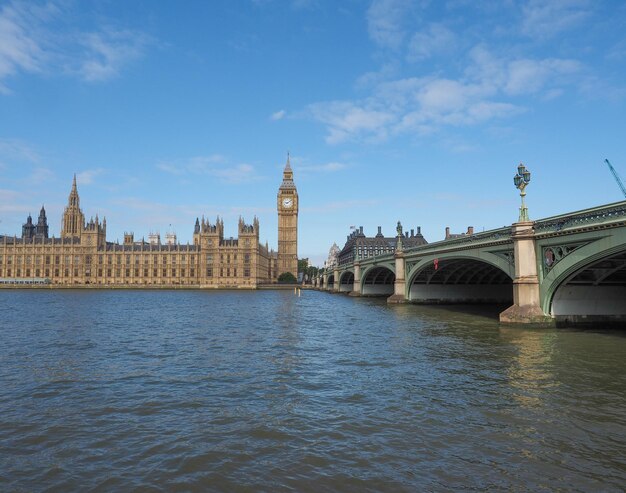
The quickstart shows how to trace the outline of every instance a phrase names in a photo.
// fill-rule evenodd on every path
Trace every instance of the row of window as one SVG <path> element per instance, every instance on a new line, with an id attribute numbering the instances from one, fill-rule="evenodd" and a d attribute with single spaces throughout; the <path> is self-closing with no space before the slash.
<path id="1" fill-rule="evenodd" d="M 195 277 L 195 269 L 166 269 L 128 269 L 118 269 L 106 268 L 108 269 L 97 268 L 97 276 L 102 277 L 104 273 L 108 277 L 132 277 L 130 275 L 148 277 L 159 277 L 159 273 L 163 277 L 185 277 L 188 271 L 190 277 Z M 23 277 L 39 277 L 43 276 L 48 277 L 54 272 L 54 277 L 70 277 L 70 273 L 75 277 L 79 277 L 79 268 L 66 268 L 62 269 L 56 268 L 52 270 L 48 268 L 44 269 L 32 269 L 28 268 L 24 269 L 19 268 L 15 269 L 8 268 L 5 276 L 10 277 L 14 275 L 18 278 Z M 228 268 L 219 268 L 220 277 L 232 277 L 237 277 L 237 268 L 232 269 Z M 206 277 L 213 277 L 213 268 L 209 266 L 206 270 Z M 92 271 L 90 268 L 86 268 L 84 272 L 84 277 L 92 277 Z M 244 268 L 243 273 L 244 277 L 250 277 L 250 268 Z"/>
<path id="2" fill-rule="evenodd" d="M 378 255 L 388 253 L 392 253 L 396 250 L 391 247 L 369 247 L 363 248 L 359 247 L 357 251 L 359 256 L 365 256 Z"/>
<path id="3" fill-rule="evenodd" d="M 231 263 L 231 254 L 220 254 L 220 260 L 223 264 L 225 262 L 227 263 Z M 213 264 L 213 254 L 206 254 L 206 264 Z M 250 263 L 250 254 L 244 254 L 244 264 Z M 238 257 L 237 254 L 232 254 L 232 262 L 236 262 Z"/>
<path id="4" fill-rule="evenodd" d="M 167 265 L 169 260 L 172 265 L 183 264 L 187 261 L 187 255 L 182 255 L 178 256 L 172 255 L 136 255 L 131 257 L 131 255 L 125 255 L 124 260 L 122 255 L 106 255 L 106 265 L 121 265 L 123 259 L 125 265 L 130 265 L 132 261 L 136 265 L 154 265 L 158 264 L 160 259 L 160 263 Z M 55 265 L 60 265 L 62 258 L 64 266 L 72 264 L 77 265 L 81 263 L 82 256 L 78 255 L 73 256 L 67 255 L 47 255 L 43 256 L 39 255 L 34 255 L 34 265 L 50 265 L 53 260 Z M 14 261 L 16 265 L 33 265 L 33 257 L 30 255 L 6 255 L 6 265 L 13 265 Z M 231 263 L 231 254 L 220 254 L 220 262 Z M 84 255 L 84 263 L 91 266 L 92 260 L 92 255 Z M 206 259 L 207 264 L 213 264 L 213 254 L 207 254 Z M 98 255 L 98 265 L 105 264 L 104 255 Z M 250 254 L 244 254 L 244 264 L 250 264 Z M 195 264 L 195 255 L 189 255 L 189 262 L 191 265 Z M 232 262 L 237 262 L 237 254 L 232 254 Z M 0 254 L 0 265 L 2 265 L 4 258 Z"/>

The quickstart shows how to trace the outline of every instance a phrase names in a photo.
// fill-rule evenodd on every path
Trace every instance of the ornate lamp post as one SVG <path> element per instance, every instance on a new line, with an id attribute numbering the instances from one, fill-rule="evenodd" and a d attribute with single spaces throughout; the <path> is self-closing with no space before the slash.
<path id="1" fill-rule="evenodd" d="M 525 204 L 525 200 L 524 199 L 526 195 L 525 188 L 529 184 L 531 175 L 530 171 L 521 163 L 520 163 L 517 169 L 517 173 L 514 177 L 514 183 L 516 187 L 520 190 L 521 204 L 519 218 L 519 222 L 529 221 L 528 210 Z"/>

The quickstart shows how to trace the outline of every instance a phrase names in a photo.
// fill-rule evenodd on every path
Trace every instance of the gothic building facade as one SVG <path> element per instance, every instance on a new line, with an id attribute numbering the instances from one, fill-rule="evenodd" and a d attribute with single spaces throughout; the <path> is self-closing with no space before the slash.
<path id="1" fill-rule="evenodd" d="M 357 258 L 362 259 L 374 256 L 395 252 L 397 237 L 385 237 L 380 226 L 376 235 L 372 237 L 368 237 L 364 234 L 362 226 L 347 236 L 346 243 L 337 256 L 337 261 L 338 265 L 345 265 L 351 263 Z M 403 236 L 402 241 L 405 248 L 410 248 L 428 243 L 421 233 L 421 228 L 419 225 L 416 230 L 412 229 Z"/>
<path id="2" fill-rule="evenodd" d="M 192 244 L 154 241 L 135 241 L 133 233 L 125 233 L 123 244 L 106 241 L 106 219 L 92 218 L 87 222 L 82 211 L 75 176 L 63 216 L 60 238 L 50 237 L 45 210 L 42 206 L 36 226 L 29 215 L 22 229 L 22 237 L 0 237 L 0 284 L 44 284 L 80 286 L 92 286 L 238 288 L 256 289 L 261 284 L 274 283 L 282 272 L 290 272 L 297 277 L 297 232 L 298 198 L 291 167 L 288 159 L 278 193 L 278 252 L 271 250 L 259 241 L 259 220 L 255 217 L 250 225 L 240 218 L 237 238 L 224 238 L 224 221 L 218 217 L 214 223 L 204 219 L 196 218 Z"/>

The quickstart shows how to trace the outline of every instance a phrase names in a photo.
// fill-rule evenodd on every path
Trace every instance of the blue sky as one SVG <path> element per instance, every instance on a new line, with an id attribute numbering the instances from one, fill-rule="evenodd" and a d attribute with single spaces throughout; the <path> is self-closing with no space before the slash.
<path id="1" fill-rule="evenodd" d="M 390 236 L 398 219 L 408 228 L 420 225 L 427 241 L 441 240 L 447 225 L 456 233 L 472 225 L 477 231 L 508 225 L 517 219 L 519 198 L 512 179 L 520 160 L 533 172 L 527 200 L 532 219 L 622 200 L 620 191 L 602 160 L 608 158 L 626 180 L 626 2 L 577 0 L 477 2 L 473 1 L 331 0 L 97 1 L 61 1 L 0 2 L 0 234 L 19 234 L 25 217 L 46 204 L 52 233 L 59 235 L 62 210 L 76 172 L 83 212 L 108 217 L 108 240 L 122 239 L 123 231 L 133 231 L 137 237 L 172 228 L 182 242 L 190 241 L 196 216 L 224 216 L 226 236 L 236 236 L 237 218 L 261 218 L 261 239 L 276 248 L 276 194 L 288 150 L 300 196 L 299 253 L 321 264 L 334 240 L 341 246 L 352 224 L 373 235 L 378 225 Z"/>

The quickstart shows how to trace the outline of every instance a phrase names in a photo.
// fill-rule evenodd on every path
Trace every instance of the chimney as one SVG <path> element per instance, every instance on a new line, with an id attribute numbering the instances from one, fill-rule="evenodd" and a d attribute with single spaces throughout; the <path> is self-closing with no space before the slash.
<path id="1" fill-rule="evenodd" d="M 363 233 L 363 226 L 360 226 L 359 229 L 361 236 Z"/>
<path id="2" fill-rule="evenodd" d="M 445 239 L 448 239 L 450 236 L 450 229 L 451 228 L 447 227 L 445 229 Z"/>
<path id="3" fill-rule="evenodd" d="M 473 226 L 469 226 L 467 230 L 467 234 L 469 235 L 473 235 L 474 234 L 474 230 Z"/>
<path id="4" fill-rule="evenodd" d="M 413 238 L 414 236 L 414 229 L 411 229 L 410 233 L 410 237 Z"/>
<path id="5" fill-rule="evenodd" d="M 377 234 L 381 235 L 382 233 L 382 227 L 380 226 L 378 226 L 378 232 Z"/>
<path id="6" fill-rule="evenodd" d="M 421 227 L 419 226 L 417 226 L 417 235 L 420 235 L 421 233 Z"/>

